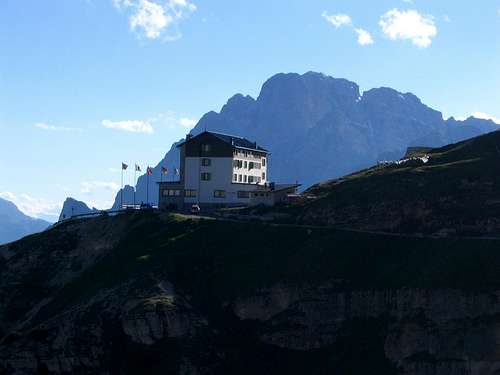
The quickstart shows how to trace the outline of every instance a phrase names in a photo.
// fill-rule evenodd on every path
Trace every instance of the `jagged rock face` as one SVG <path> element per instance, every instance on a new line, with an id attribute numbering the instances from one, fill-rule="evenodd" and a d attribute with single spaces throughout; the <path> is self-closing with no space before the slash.
<path id="1" fill-rule="evenodd" d="M 413 289 L 341 291 L 333 285 L 310 287 L 285 286 L 281 285 L 265 290 L 260 290 L 257 295 L 237 300 L 233 306 L 235 314 L 242 319 L 256 319 L 268 325 L 271 333 L 262 334 L 262 340 L 273 345 L 298 350 L 310 350 L 333 344 L 343 335 L 342 331 L 347 322 L 354 319 L 380 319 L 385 326 L 383 331 L 384 349 L 387 358 L 405 374 L 496 374 L 500 369 L 500 292 L 484 293 L 473 293 L 456 290 L 417 290 Z M 273 329 L 273 327 L 290 327 L 283 329 Z"/>
<path id="2" fill-rule="evenodd" d="M 161 281 L 158 285 L 158 290 L 156 294 L 144 298 L 128 300 L 124 306 L 121 315 L 121 320 L 123 332 L 135 343 L 146 345 L 152 345 L 161 340 L 167 338 L 180 338 L 193 336 L 199 326 L 206 325 L 206 321 L 202 320 L 193 313 L 193 308 L 185 299 L 174 292 L 174 287 L 169 281 Z"/>
<path id="3" fill-rule="evenodd" d="M 357 84 L 344 79 L 337 79 L 318 73 L 310 72 L 303 75 L 295 74 L 277 74 L 265 82 L 257 99 L 238 94 L 231 98 L 219 113 L 210 112 L 203 116 L 191 133 L 196 134 L 206 129 L 243 136 L 256 141 L 272 152 L 269 168 L 270 178 L 278 182 L 300 182 L 305 187 L 322 180 L 338 177 L 375 164 L 377 160 L 396 159 L 403 156 L 408 146 L 441 146 L 492 131 L 499 128 L 493 122 L 471 118 L 463 122 L 452 119 L 444 121 L 441 113 L 426 106 L 415 95 L 408 93 L 404 94 L 389 88 L 380 88 L 369 90 L 361 95 Z M 162 166 L 174 167 L 179 165 L 178 149 L 174 145 L 156 167 L 150 180 L 150 202 L 156 202 L 158 191 L 156 181 L 160 180 Z M 137 185 L 137 196 L 140 201 L 146 201 L 146 176 L 140 176 Z M 120 199 L 119 193 L 116 198 L 114 208 L 118 207 Z"/>

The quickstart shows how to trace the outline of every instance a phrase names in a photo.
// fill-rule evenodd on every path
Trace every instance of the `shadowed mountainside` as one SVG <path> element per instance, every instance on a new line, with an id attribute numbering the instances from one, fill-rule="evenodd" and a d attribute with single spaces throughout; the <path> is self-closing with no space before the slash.
<path id="1" fill-rule="evenodd" d="M 394 374 L 423 375 L 496 374 L 500 368 L 499 341 L 500 292 L 498 240 L 458 240 L 400 237 L 346 232 L 331 229 L 273 225 L 253 222 L 226 222 L 210 220 L 187 220 L 180 217 L 137 212 L 118 216 L 66 222 L 46 232 L 0 248 L 0 375 L 81 373 L 104 374 L 279 374 Z"/>
<path id="2" fill-rule="evenodd" d="M 316 223 L 368 230 L 449 235 L 500 235 L 500 220 L 498 214 L 500 210 L 500 132 L 498 131 L 465 141 L 425 152 L 429 159 L 426 163 L 418 159 L 396 164 L 376 166 L 341 178 L 312 186 L 307 192 L 317 197 L 313 202 L 290 208 L 294 218 L 299 222 Z"/>

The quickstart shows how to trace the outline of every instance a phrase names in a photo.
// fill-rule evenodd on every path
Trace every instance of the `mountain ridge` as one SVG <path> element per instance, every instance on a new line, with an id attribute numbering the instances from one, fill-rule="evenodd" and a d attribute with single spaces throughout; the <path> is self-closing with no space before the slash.
<path id="1" fill-rule="evenodd" d="M 52 224 L 42 219 L 33 218 L 25 214 L 21 211 L 18 208 L 14 203 L 0 197 L 0 244 L 17 240 L 25 236 L 42 231 L 49 227 Z"/>
<path id="2" fill-rule="evenodd" d="M 498 129 L 494 122 L 471 117 L 462 122 L 452 118 L 445 120 L 440 112 L 426 105 L 413 93 L 403 93 L 391 88 L 383 87 L 367 90 L 361 93 L 357 83 L 341 78 L 334 78 L 321 73 L 308 72 L 301 75 L 297 73 L 279 73 L 265 81 L 257 98 L 239 93 L 231 96 L 218 112 L 210 111 L 204 114 L 190 133 L 195 134 L 208 130 L 244 136 L 261 144 L 272 152 L 269 168 L 270 179 L 280 182 L 299 181 L 305 188 L 319 181 L 344 175 L 369 166 L 389 155 L 395 158 L 401 157 L 409 146 L 429 146 L 436 147 L 455 142 Z M 156 181 L 160 180 L 162 165 L 171 169 L 179 164 L 178 151 L 174 143 L 163 159 L 153 169 L 153 176 L 149 179 L 150 201 L 154 204 L 157 200 L 157 186 Z M 146 175 L 138 177 L 136 201 L 146 202 Z M 134 195 L 129 190 L 123 193 L 125 203 L 131 201 Z M 120 201 L 120 192 L 118 192 L 112 209 L 118 209 Z"/>

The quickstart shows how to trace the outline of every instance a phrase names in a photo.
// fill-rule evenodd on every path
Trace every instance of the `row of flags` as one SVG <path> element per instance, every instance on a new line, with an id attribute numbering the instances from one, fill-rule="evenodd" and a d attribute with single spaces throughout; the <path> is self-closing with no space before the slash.
<path id="1" fill-rule="evenodd" d="M 162 166 L 161 168 L 161 172 L 163 175 L 167 175 L 169 171 L 170 170 L 166 167 Z M 148 176 L 154 175 L 153 174 L 153 168 L 148 166 L 146 171 Z M 142 172 L 141 168 L 139 165 L 135 164 L 135 172 Z M 122 163 L 122 170 L 127 170 L 129 165 L 123 162 Z M 179 175 L 179 170 L 178 168 L 174 168 L 173 171 L 174 175 Z"/>

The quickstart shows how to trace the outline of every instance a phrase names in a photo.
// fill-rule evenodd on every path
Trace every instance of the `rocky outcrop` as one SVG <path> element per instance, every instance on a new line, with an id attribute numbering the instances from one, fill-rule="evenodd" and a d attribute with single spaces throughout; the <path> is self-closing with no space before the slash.
<path id="1" fill-rule="evenodd" d="M 343 291 L 333 285 L 324 285 L 313 287 L 281 286 L 260 290 L 258 294 L 235 301 L 232 309 L 241 320 L 254 319 L 263 322 L 268 327 L 260 337 L 264 342 L 284 348 L 306 351 L 321 348 L 333 344 L 345 334 L 345 327 L 352 321 L 363 319 L 378 319 L 384 326 L 384 350 L 387 358 L 405 374 L 419 375 L 438 374 L 496 374 L 500 369 L 500 291 L 479 293 L 456 290 L 415 290 L 411 289 Z"/>
<path id="2" fill-rule="evenodd" d="M 59 221 L 69 219 L 74 216 L 98 213 L 100 211 L 95 208 L 90 208 L 84 203 L 68 196 L 65 201 L 59 217 Z"/>
<path id="3" fill-rule="evenodd" d="M 170 282 L 164 281 L 157 284 L 162 293 L 139 299 L 131 299 L 126 302 L 121 313 L 121 321 L 123 332 L 130 337 L 133 342 L 145 345 L 151 345 L 165 338 L 180 338 L 193 336 L 196 332 L 196 327 L 207 324 L 206 322 L 196 316 L 188 302 L 180 296 L 174 293 L 174 287 Z"/>

